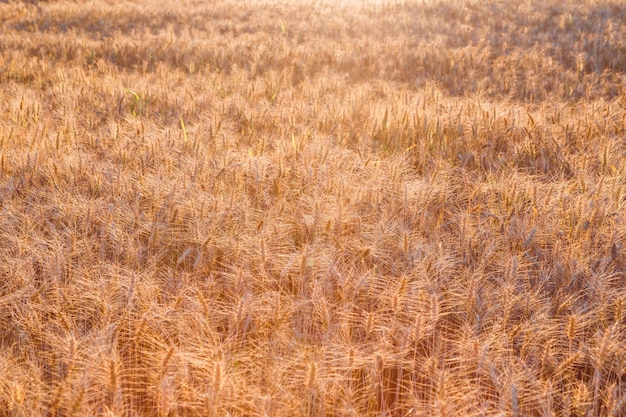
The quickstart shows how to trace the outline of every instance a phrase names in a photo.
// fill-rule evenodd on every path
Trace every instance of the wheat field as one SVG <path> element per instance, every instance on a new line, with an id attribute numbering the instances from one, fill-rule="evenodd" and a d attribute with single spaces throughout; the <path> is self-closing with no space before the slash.
<path id="1" fill-rule="evenodd" d="M 392 1 L 263 0 L 7 1 L 0 3 L 0 416 L 171 416 L 626 416 L 626 4 L 617 0 L 412 0 Z"/>

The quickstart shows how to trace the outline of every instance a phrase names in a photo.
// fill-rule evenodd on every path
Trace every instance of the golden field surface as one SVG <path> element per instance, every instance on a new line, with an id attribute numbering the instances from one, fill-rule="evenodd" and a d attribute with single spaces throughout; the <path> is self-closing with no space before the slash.
<path id="1" fill-rule="evenodd" d="M 471 0 L 384 2 L 311 0 L 0 1 L 0 416 L 626 416 L 626 4 L 617 0 Z"/>

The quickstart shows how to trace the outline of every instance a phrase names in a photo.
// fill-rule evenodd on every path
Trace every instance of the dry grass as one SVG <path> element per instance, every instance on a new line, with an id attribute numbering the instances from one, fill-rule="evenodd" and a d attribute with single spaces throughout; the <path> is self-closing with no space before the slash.
<path id="1" fill-rule="evenodd" d="M 621 1 L 491 0 L 410 1 L 397 3 L 198 1 L 82 1 L 16 2 L 0 2 L 0 388 L 0 416 L 626 416 L 626 158 L 626 7 Z"/>

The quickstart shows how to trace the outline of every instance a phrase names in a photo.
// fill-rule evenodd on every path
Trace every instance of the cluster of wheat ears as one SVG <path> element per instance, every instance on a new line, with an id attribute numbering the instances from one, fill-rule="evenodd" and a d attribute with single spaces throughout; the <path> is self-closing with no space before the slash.
<path id="1" fill-rule="evenodd" d="M 0 5 L 0 416 L 626 416 L 626 5 L 620 0 L 447 0 L 387 2 L 306 0 L 58 1 L 23 2 L 11 0 Z"/>

